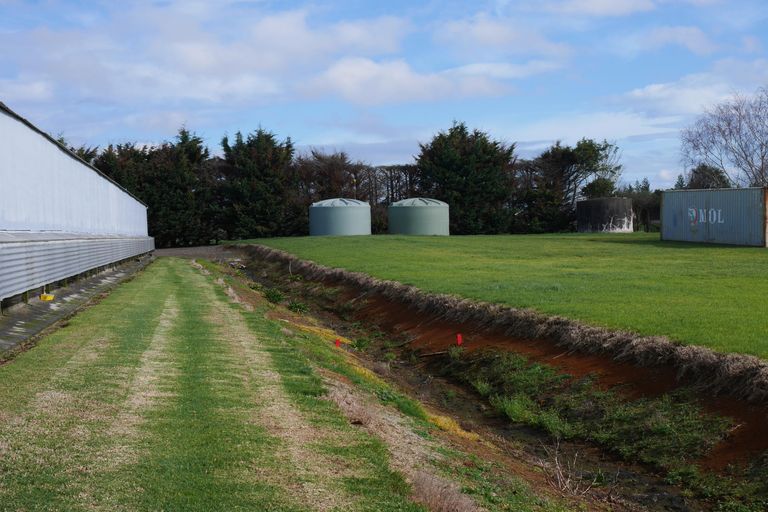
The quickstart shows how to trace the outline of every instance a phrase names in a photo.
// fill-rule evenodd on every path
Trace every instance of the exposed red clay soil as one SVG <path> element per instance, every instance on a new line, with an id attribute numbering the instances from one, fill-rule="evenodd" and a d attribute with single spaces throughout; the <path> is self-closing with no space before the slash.
<path id="1" fill-rule="evenodd" d="M 367 296 L 364 305 L 355 311 L 355 319 L 374 323 L 387 332 L 412 339 L 407 346 L 427 354 L 444 352 L 456 344 L 456 333 L 462 333 L 464 349 L 468 352 L 486 348 L 511 351 L 525 356 L 533 361 L 556 367 L 559 371 L 578 378 L 592 375 L 600 388 L 617 390 L 631 398 L 655 397 L 678 389 L 682 384 L 671 369 L 642 367 L 616 361 L 604 356 L 571 352 L 545 340 L 534 340 L 514 338 L 467 323 L 453 323 L 414 311 L 406 306 L 378 296 Z M 711 470 L 723 470 L 730 464 L 742 463 L 768 449 L 768 409 L 727 397 L 716 398 L 701 396 L 701 402 L 707 412 L 732 418 L 736 425 L 727 438 L 715 447 L 701 462 L 702 467 Z M 335 282 L 333 286 L 344 286 Z"/>
<path id="2" fill-rule="evenodd" d="M 404 334 L 413 339 L 408 345 L 413 349 L 419 349 L 425 354 L 441 352 L 456 344 L 456 334 L 462 333 L 464 349 L 468 352 L 488 348 L 512 351 L 523 355 L 534 361 L 544 363 L 557 368 L 562 372 L 577 378 L 591 375 L 597 377 L 596 384 L 605 389 L 623 385 L 627 394 L 631 396 L 658 396 L 677 387 L 675 375 L 671 370 L 639 367 L 627 363 L 617 362 L 602 356 L 569 352 L 558 346 L 538 340 L 519 339 L 495 332 L 479 329 L 477 325 L 450 322 L 424 316 L 400 304 L 378 297 L 370 298 L 365 306 L 355 313 L 358 320 L 374 318 L 376 323 L 391 333 Z"/>
<path id="3" fill-rule="evenodd" d="M 693 380 L 690 375 L 679 376 L 680 370 L 666 365 L 642 366 L 617 360 L 604 353 L 588 353 L 571 350 L 547 339 L 526 339 L 510 336 L 501 329 L 496 329 L 478 322 L 457 322 L 446 320 L 443 313 L 420 311 L 411 303 L 390 299 L 381 292 L 363 289 L 337 277 L 340 271 L 334 270 L 335 276 L 318 277 L 316 272 L 303 272 L 302 266 L 293 264 L 293 273 L 304 273 L 306 278 L 343 290 L 337 300 L 341 303 L 356 304 L 352 314 L 356 320 L 375 324 L 388 333 L 407 339 L 409 347 L 427 354 L 445 351 L 456 342 L 456 333 L 462 333 L 464 342 L 463 346 L 469 351 L 487 348 L 512 351 L 524 355 L 533 361 L 553 366 L 574 377 L 594 376 L 598 386 L 604 389 L 612 388 L 632 398 L 655 397 L 687 385 L 697 388 L 702 385 L 700 374 Z M 743 464 L 768 449 L 768 406 L 751 404 L 745 400 L 723 395 L 716 396 L 708 390 L 702 390 L 698 396 L 707 412 L 732 418 L 736 425 L 727 438 L 714 448 L 701 462 L 702 467 L 715 471 L 721 470 L 732 464 Z M 259 258 L 264 255 L 251 253 Z"/>

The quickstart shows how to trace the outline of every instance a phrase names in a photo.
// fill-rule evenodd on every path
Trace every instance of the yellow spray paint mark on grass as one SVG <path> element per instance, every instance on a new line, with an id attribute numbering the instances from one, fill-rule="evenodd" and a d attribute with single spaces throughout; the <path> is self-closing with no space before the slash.
<path id="1" fill-rule="evenodd" d="M 428 413 L 428 421 L 439 429 L 471 441 L 478 441 L 481 439 L 478 434 L 464 430 L 454 419 L 440 415 Z"/>
<path id="2" fill-rule="evenodd" d="M 329 341 L 334 341 L 338 338 L 341 343 L 349 344 L 353 342 L 349 339 L 334 332 L 333 330 L 319 326 L 302 324 L 298 323 L 292 323 L 295 327 L 305 332 L 312 334 Z"/>
<path id="3" fill-rule="evenodd" d="M 349 363 L 353 372 L 362 378 L 370 383 L 380 387 L 390 387 L 387 383 L 373 372 L 367 368 L 363 366 L 352 357 L 348 357 L 347 360 Z"/>

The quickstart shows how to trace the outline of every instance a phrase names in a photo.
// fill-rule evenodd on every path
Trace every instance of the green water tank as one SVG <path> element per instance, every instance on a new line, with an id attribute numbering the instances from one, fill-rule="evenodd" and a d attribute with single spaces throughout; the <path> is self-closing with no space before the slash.
<path id="1" fill-rule="evenodd" d="M 313 203 L 309 209 L 310 236 L 327 236 L 371 235 L 371 216 L 370 205 L 366 202 L 353 199 L 341 198 L 334 198 Z"/>
<path id="2" fill-rule="evenodd" d="M 389 234 L 424 235 L 449 235 L 449 204 L 438 200 L 426 198 L 409 198 L 391 204 L 388 209 Z"/>

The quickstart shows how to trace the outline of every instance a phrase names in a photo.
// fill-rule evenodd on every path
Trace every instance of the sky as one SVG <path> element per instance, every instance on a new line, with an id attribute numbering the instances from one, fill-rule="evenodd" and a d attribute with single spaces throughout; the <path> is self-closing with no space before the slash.
<path id="1" fill-rule="evenodd" d="M 222 136 L 261 128 L 291 139 L 302 152 L 311 148 L 345 151 L 353 158 L 375 165 L 412 162 L 421 144 L 459 120 L 515 147 L 522 158 L 533 157 L 557 140 L 570 145 L 585 137 L 613 142 L 620 147 L 624 184 L 647 177 L 655 188 L 670 187 L 682 171 L 679 132 L 707 108 L 738 93 L 748 95 L 768 83 L 768 3 L 763 0 L 504 0 L 488 1 L 416 0 L 307 2 L 303 1 L 34 1 L 0 0 L 0 100 L 47 132 L 63 136 L 74 145 L 104 146 L 111 143 L 155 144 L 172 139 L 182 125 L 201 136 L 216 155 Z"/>

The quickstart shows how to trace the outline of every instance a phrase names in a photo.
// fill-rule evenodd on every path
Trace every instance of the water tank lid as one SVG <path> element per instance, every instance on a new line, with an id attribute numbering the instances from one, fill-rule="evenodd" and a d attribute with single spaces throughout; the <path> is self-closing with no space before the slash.
<path id="1" fill-rule="evenodd" d="M 316 202 L 311 205 L 313 207 L 370 207 L 370 205 L 366 202 L 354 199 L 344 198 L 333 198 Z"/>
<path id="2" fill-rule="evenodd" d="M 427 198 L 422 198 L 418 197 L 416 198 L 409 198 L 398 201 L 391 204 L 390 206 L 395 207 L 420 207 L 431 206 L 448 207 L 447 203 L 435 199 Z"/>

